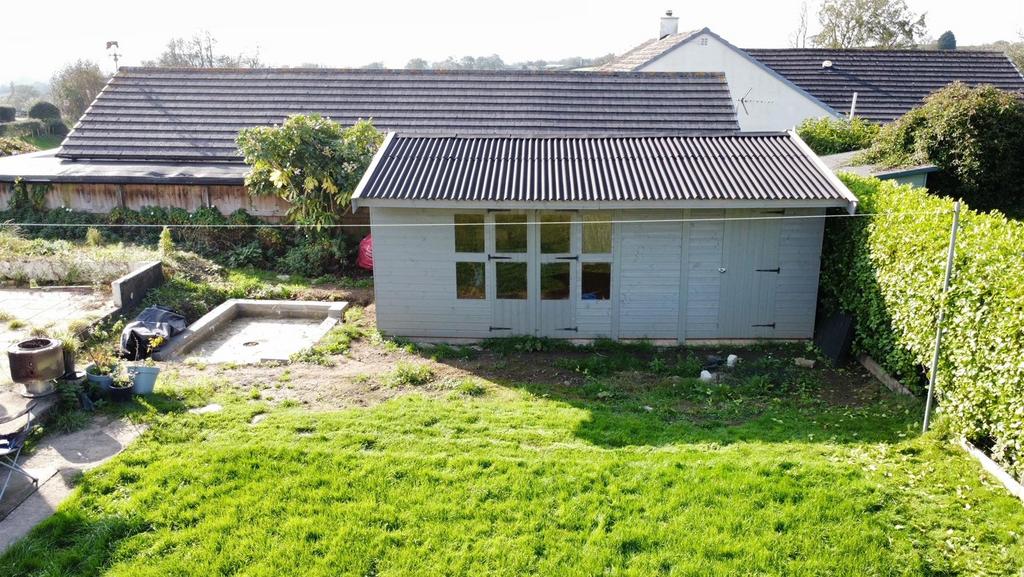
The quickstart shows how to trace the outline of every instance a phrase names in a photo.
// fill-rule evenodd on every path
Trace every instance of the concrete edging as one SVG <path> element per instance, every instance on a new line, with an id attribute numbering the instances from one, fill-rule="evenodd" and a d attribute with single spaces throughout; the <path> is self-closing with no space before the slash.
<path id="1" fill-rule="evenodd" d="M 965 439 L 961 439 L 959 443 L 962 449 L 981 464 L 982 468 L 996 478 L 1011 494 L 1024 501 L 1024 485 L 1010 474 L 982 451 Z"/>
<path id="2" fill-rule="evenodd" d="M 858 356 L 858 361 L 879 381 L 893 392 L 912 397 L 916 395 L 911 391 L 898 380 L 893 377 L 879 364 L 870 357 L 862 354 Z"/>

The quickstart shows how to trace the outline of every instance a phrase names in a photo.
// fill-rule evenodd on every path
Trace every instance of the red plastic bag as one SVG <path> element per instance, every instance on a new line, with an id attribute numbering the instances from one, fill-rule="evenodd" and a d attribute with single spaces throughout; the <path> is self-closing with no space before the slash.
<path id="1" fill-rule="evenodd" d="M 368 235 L 360 241 L 356 265 L 367 270 L 373 270 L 373 252 L 372 235 Z"/>

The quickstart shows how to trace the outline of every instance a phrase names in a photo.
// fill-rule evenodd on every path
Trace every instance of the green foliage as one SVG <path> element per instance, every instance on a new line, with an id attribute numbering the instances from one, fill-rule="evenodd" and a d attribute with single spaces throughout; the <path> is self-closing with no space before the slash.
<path id="1" fill-rule="evenodd" d="M 940 50 L 955 50 L 957 47 L 956 37 L 952 31 L 948 30 L 940 35 L 936 43 L 936 47 Z"/>
<path id="2" fill-rule="evenodd" d="M 18 138 L 14 138 L 0 137 L 0 157 L 37 151 L 38 148 L 27 142 Z"/>
<path id="3" fill-rule="evenodd" d="M 58 137 L 64 137 L 71 131 L 62 119 L 56 118 L 58 119 L 52 119 L 46 122 L 46 131 L 51 135 Z"/>
<path id="4" fill-rule="evenodd" d="M 14 137 L 19 138 L 25 138 L 39 135 L 45 132 L 45 125 L 42 121 L 35 119 L 23 119 L 4 123 L 0 123 L 0 136 Z"/>
<path id="5" fill-rule="evenodd" d="M 16 117 L 16 111 L 14 107 L 10 106 L 0 106 L 0 122 L 13 122 Z"/>
<path id="6" fill-rule="evenodd" d="M 811 38 L 818 47 L 839 49 L 846 48 L 875 47 L 890 49 L 915 47 L 927 32 L 924 13 L 917 15 L 911 12 L 904 0 L 824 0 L 818 12 L 818 19 L 822 30 Z"/>
<path id="7" fill-rule="evenodd" d="M 402 386 L 417 386 L 426 384 L 433 380 L 434 376 L 433 370 L 427 364 L 417 364 L 404 361 L 400 361 L 395 364 L 395 368 L 390 372 L 384 375 L 382 381 L 387 386 L 395 387 Z"/>
<path id="8" fill-rule="evenodd" d="M 880 129 L 880 126 L 860 118 L 855 118 L 851 120 L 823 117 L 818 119 L 808 118 L 797 127 L 798 134 L 815 153 L 819 155 L 835 154 L 863 149 L 871 146 Z"/>
<path id="9" fill-rule="evenodd" d="M 361 121 L 348 128 L 318 115 L 293 115 L 280 126 L 247 128 L 241 131 L 237 139 L 238 146 L 251 170 L 246 177 L 246 185 L 253 194 L 279 196 L 290 204 L 288 215 L 294 222 L 319 228 L 325 225 L 335 224 L 349 204 L 350 198 L 381 142 L 383 137 L 369 121 Z"/>
<path id="10" fill-rule="evenodd" d="M 158 249 L 162 257 L 167 258 L 171 257 L 174 253 L 175 248 L 170 227 L 164 226 L 161 231 L 158 242 Z"/>
<path id="11" fill-rule="evenodd" d="M 1012 212 L 1024 210 L 1024 104 L 1018 96 L 991 86 L 971 87 L 961 83 L 955 83 L 929 96 L 924 104 L 883 128 L 871 149 L 862 156 L 864 160 L 891 167 L 906 166 L 931 162 L 940 168 L 946 180 L 930 178 L 931 188 L 942 194 L 962 198 L 977 209 L 986 210 L 994 208 Z"/>
<path id="12" fill-rule="evenodd" d="M 98 229 L 94 227 L 90 227 L 86 230 L 85 245 L 96 247 L 104 244 L 104 238 L 102 232 Z"/>
<path id="13" fill-rule="evenodd" d="M 57 72 L 51 80 L 51 94 L 63 117 L 73 124 L 77 122 L 106 84 L 107 78 L 96 63 L 88 60 L 81 59 L 73 63 L 69 63 Z"/>
<path id="14" fill-rule="evenodd" d="M 822 260 L 821 293 L 825 308 L 850 312 L 856 319 L 856 348 L 869 354 L 906 382 L 913 383 L 921 367 L 930 366 L 950 226 L 951 200 L 937 198 L 920 189 L 897 186 L 890 182 L 844 175 L 843 179 L 860 200 L 864 213 L 938 213 L 830 221 Z M 954 276 L 946 307 L 945 331 L 937 378 L 937 392 L 942 411 L 950 417 L 953 427 L 966 438 L 993 445 L 993 455 L 1018 476 L 1024 475 L 1024 363 L 1024 283 L 1024 223 L 1009 220 L 997 213 L 986 214 L 965 209 L 962 214 Z"/>
<path id="15" fill-rule="evenodd" d="M 40 212 L 46 210 L 46 196 L 49 190 L 48 185 L 40 185 L 36 184 L 30 185 L 20 178 L 16 179 L 12 189 L 12 195 L 8 203 L 9 211 L 14 213 L 21 212 Z"/>
<path id="16" fill-rule="evenodd" d="M 60 112 L 56 105 L 46 101 L 38 101 L 28 110 L 28 116 L 35 119 L 44 120 L 60 119 Z"/>
<path id="17" fill-rule="evenodd" d="M 467 396 L 476 397 L 483 396 L 486 392 L 486 388 L 480 380 L 472 377 L 466 377 L 459 381 L 453 389 L 458 393 Z"/>
<path id="18" fill-rule="evenodd" d="M 314 277 L 336 268 L 338 263 L 345 263 L 347 256 L 345 241 L 343 237 L 329 237 L 316 233 L 306 235 L 303 241 L 289 249 L 283 259 L 283 268 L 287 273 L 310 277 Z"/>

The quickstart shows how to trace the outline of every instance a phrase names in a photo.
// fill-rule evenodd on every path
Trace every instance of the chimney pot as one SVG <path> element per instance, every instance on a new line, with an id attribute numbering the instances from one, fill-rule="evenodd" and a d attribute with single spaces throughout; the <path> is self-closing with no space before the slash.
<path id="1" fill-rule="evenodd" d="M 660 24 L 659 39 L 678 33 L 678 17 L 674 17 L 672 10 L 667 10 L 661 20 Z"/>

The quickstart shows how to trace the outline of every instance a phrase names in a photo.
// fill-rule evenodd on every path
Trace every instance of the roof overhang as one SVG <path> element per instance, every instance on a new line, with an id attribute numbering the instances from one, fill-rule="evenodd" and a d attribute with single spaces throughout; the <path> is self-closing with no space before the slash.
<path id="1" fill-rule="evenodd" d="M 190 162 L 181 163 L 167 162 L 73 161 L 59 158 L 54 149 L 32 153 L 0 158 L 0 182 L 13 182 L 19 179 L 29 183 L 128 184 L 201 185 L 219 185 L 236 186 L 243 185 L 249 166 L 240 163 Z"/>

